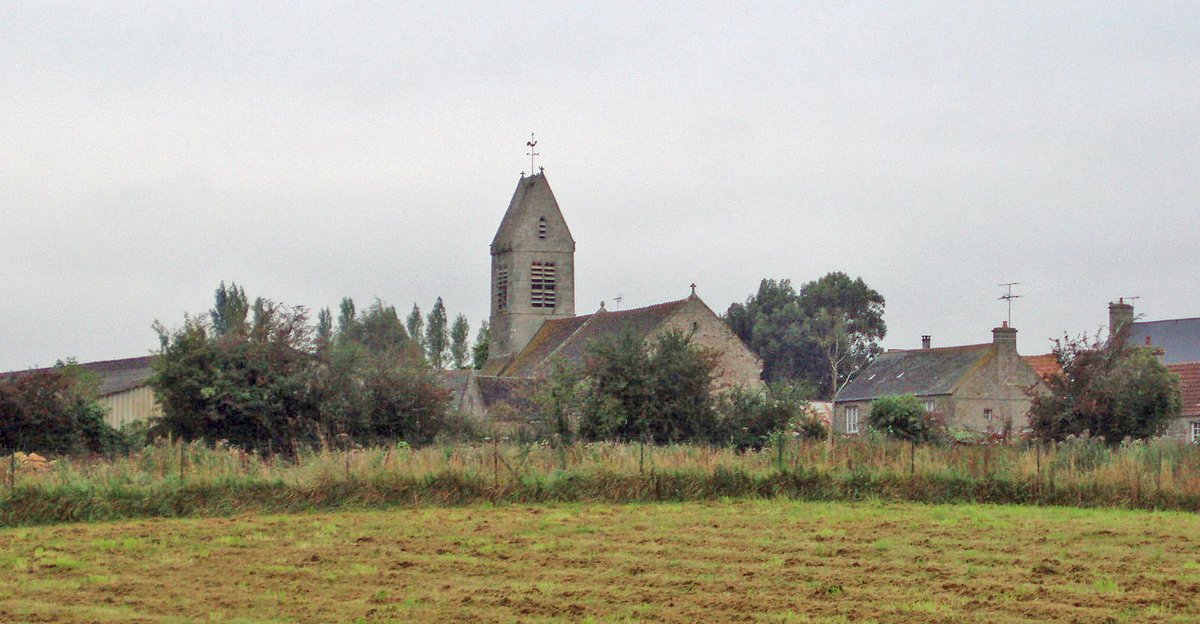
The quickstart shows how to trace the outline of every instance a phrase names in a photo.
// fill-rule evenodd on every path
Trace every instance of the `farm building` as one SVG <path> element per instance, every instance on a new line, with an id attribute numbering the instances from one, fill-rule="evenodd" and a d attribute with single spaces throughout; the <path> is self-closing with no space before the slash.
<path id="1" fill-rule="evenodd" d="M 153 356 L 138 357 L 82 363 L 78 365 L 96 377 L 98 402 L 106 409 L 106 422 L 115 428 L 139 422 L 146 422 L 162 415 L 161 407 L 155 399 L 149 380 L 153 374 L 152 366 Z M 47 369 L 32 369 L 28 371 L 14 371 L 5 375 L 15 375 Z"/>

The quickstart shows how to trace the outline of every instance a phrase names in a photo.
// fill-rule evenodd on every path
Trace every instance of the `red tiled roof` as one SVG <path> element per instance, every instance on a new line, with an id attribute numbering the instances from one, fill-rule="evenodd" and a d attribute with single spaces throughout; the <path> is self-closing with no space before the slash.
<path id="1" fill-rule="evenodd" d="M 1046 380 L 1049 376 L 1061 373 L 1062 369 L 1055 354 L 1051 353 L 1048 354 L 1023 356 L 1023 359 L 1031 366 L 1041 379 Z"/>
<path id="2" fill-rule="evenodd" d="M 1180 376 L 1181 380 L 1182 407 L 1181 416 L 1190 417 L 1200 416 L 1200 362 L 1167 364 L 1168 370 Z"/>

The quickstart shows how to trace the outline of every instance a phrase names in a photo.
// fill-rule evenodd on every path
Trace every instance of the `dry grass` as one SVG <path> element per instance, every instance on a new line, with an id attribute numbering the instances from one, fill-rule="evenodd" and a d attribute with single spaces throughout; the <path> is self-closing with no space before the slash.
<path id="1" fill-rule="evenodd" d="M 989 506 L 795 502 L 779 500 L 642 505 L 483 506 L 219 519 L 154 520 L 0 530 L 0 622 L 111 622 L 661 621 L 876 622 L 1193 622 L 1200 618 L 1200 517 L 1186 513 Z"/>
<path id="2" fill-rule="evenodd" d="M 789 441 L 754 453 L 702 446 L 643 447 L 635 444 L 577 444 L 559 449 L 548 445 L 484 444 L 409 448 L 405 445 L 336 451 L 310 451 L 289 462 L 278 456 L 263 457 L 228 448 L 162 443 L 114 460 L 75 461 L 62 457 L 49 470 L 18 472 L 15 488 L 0 490 L 0 525 L 160 516 L 217 515 L 416 505 L 458 505 L 483 502 L 605 502 L 707 500 L 722 497 L 787 497 L 817 500 L 905 500 L 923 502 L 976 502 L 1119 507 L 1200 511 L 1200 447 L 1165 440 L 1127 445 L 1113 450 L 1088 440 L 1039 449 L 1016 446 L 923 446 L 869 439 L 842 441 L 835 445 Z"/>

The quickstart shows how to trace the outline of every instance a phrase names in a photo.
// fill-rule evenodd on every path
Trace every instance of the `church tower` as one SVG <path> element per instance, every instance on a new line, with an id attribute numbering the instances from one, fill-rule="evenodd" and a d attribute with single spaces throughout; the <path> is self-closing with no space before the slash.
<path id="1" fill-rule="evenodd" d="M 544 320 L 574 316 L 574 241 L 544 174 L 538 173 L 520 180 L 491 245 L 491 295 L 489 360 L 502 360 L 519 353 L 536 333 Z"/>

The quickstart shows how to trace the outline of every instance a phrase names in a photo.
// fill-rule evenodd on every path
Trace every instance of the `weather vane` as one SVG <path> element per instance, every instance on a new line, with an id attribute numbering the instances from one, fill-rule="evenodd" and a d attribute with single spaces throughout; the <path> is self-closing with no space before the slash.
<path id="1" fill-rule="evenodd" d="M 1013 294 L 1012 287 L 1021 283 L 1016 282 L 1011 283 L 1003 283 L 999 286 L 1008 288 L 1006 294 L 999 297 L 999 300 L 1005 300 L 1007 304 L 1007 325 L 1011 326 L 1011 309 L 1013 299 L 1022 297 L 1019 295 Z"/>
<path id="2" fill-rule="evenodd" d="M 532 172 L 536 169 L 535 164 L 535 158 L 540 154 L 534 150 L 536 149 L 537 142 L 534 137 L 534 133 L 531 133 L 531 139 L 527 143 L 528 148 L 529 146 L 529 151 L 526 155 L 530 156 L 531 160 L 531 164 L 530 171 Z"/>

